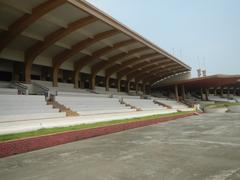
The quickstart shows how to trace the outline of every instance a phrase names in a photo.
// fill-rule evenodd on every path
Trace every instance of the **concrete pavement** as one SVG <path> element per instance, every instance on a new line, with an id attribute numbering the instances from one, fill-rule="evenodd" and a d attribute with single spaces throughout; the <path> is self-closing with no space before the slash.
<path id="1" fill-rule="evenodd" d="M 104 136 L 67 144 L 33 152 L 0 159 L 0 179 L 7 180 L 74 180 L 78 179 L 89 180 L 166 180 L 228 180 L 240 180 L 240 114 L 202 114 L 204 115 L 190 117 L 179 120 L 141 128 Z"/>

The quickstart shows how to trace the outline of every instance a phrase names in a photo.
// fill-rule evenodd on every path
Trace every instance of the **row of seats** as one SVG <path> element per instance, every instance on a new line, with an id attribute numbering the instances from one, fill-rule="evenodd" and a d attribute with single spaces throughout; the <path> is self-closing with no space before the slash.
<path id="1" fill-rule="evenodd" d="M 130 95 L 125 92 L 118 92 L 116 88 L 109 88 L 109 91 L 107 91 L 106 92 L 105 87 L 102 87 L 96 86 L 96 89 L 93 91 L 97 93 L 97 94 L 101 94 L 103 95 L 105 94 L 110 95 L 110 94 L 115 98 L 121 99 L 123 98 L 138 99 L 141 97 L 135 94 L 130 93 Z"/>
<path id="2" fill-rule="evenodd" d="M 131 109 L 131 108 L 124 105 L 119 102 L 119 99 L 115 98 L 97 97 L 99 98 L 93 97 L 77 97 L 61 96 L 57 96 L 56 99 L 59 103 L 64 105 L 65 107 L 69 108 L 74 111 L 81 115 L 88 115 L 99 114 L 112 113 L 131 112 L 135 111 L 135 109 Z"/>
<path id="3" fill-rule="evenodd" d="M 58 87 L 54 87 L 52 86 L 52 82 L 50 81 L 33 80 L 32 80 L 33 83 L 34 81 L 34 83 L 46 88 L 48 88 L 50 92 L 55 92 L 57 91 L 59 93 L 72 93 L 70 92 L 75 93 L 73 92 L 80 93 L 90 93 L 85 89 L 81 89 L 77 88 L 79 89 L 74 88 L 74 85 L 69 83 L 58 83 Z"/>
<path id="4" fill-rule="evenodd" d="M 123 99 L 124 103 L 128 104 L 142 110 L 163 110 L 167 108 L 165 107 L 154 103 L 153 100 L 147 99 L 129 99 L 125 98 L 127 99 Z"/>
<path id="5" fill-rule="evenodd" d="M 225 102 L 236 102 L 236 100 L 232 100 L 227 98 L 228 97 L 223 97 L 215 96 L 211 94 L 208 96 L 208 99 L 211 101 Z"/>
<path id="6" fill-rule="evenodd" d="M 0 88 L 0 94 L 10 95 L 14 95 L 18 94 L 18 90 L 17 89 L 9 88 Z"/>
<path id="7" fill-rule="evenodd" d="M 12 95 L 10 94 L 14 95 L 18 94 L 18 90 L 13 88 L 11 88 L 11 83 L 9 82 L 0 81 L 0 94 Z"/>
<path id="8" fill-rule="evenodd" d="M 178 102 L 175 100 L 164 98 L 154 98 L 154 100 L 158 102 L 166 105 L 169 106 L 174 109 L 180 109 L 178 110 L 183 109 L 188 108 L 188 107 L 180 102 Z"/>
<path id="9" fill-rule="evenodd" d="M 40 119 L 54 118 L 65 117 L 66 113 L 61 113 L 57 112 L 60 110 L 56 109 L 53 109 L 52 106 L 46 104 L 46 102 L 44 96 L 26 95 L 5 95 L 1 94 L 0 97 L 0 122 L 15 121 L 21 120 Z"/>
<path id="10" fill-rule="evenodd" d="M 102 87 L 96 86 L 96 88 L 94 91 L 85 89 L 79 89 L 74 88 L 74 85 L 69 83 L 58 83 L 58 87 L 52 87 L 52 82 L 48 81 L 33 80 L 33 82 L 45 88 L 48 88 L 49 90 L 52 94 L 56 94 L 55 92 L 57 91 L 57 96 L 73 96 L 71 97 L 80 96 L 88 96 L 93 97 L 91 96 L 98 97 L 112 97 L 120 99 L 123 98 L 140 98 L 139 96 L 129 95 L 127 93 L 123 92 L 118 92 L 116 88 L 110 88 L 108 92 L 107 90 L 106 92 L 105 87 Z"/>

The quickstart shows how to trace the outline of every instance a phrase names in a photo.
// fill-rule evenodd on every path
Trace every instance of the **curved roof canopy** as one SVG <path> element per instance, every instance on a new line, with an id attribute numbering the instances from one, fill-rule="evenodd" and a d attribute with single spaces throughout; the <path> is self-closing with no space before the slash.
<path id="1" fill-rule="evenodd" d="M 208 76 L 204 77 L 194 78 L 190 79 L 182 80 L 168 82 L 162 83 L 164 84 L 159 83 L 159 86 L 163 87 L 167 87 L 177 85 L 183 85 L 188 88 L 209 88 L 216 87 L 233 86 L 237 84 L 240 84 L 240 75 L 226 75 L 218 74 L 216 75 Z"/>
<path id="2" fill-rule="evenodd" d="M 189 71 L 190 67 L 165 51 L 152 43 L 85 1 L 81 0 L 25 0 L 21 1 L 17 0 L 0 0 L 0 35 L 1 39 L 0 48 L 0 56 L 3 57 L 11 49 L 19 51 L 19 57 L 22 57 L 25 62 L 25 66 L 26 70 L 25 75 L 26 80 L 30 80 L 30 73 L 32 64 L 43 57 L 49 60 L 53 68 L 56 77 L 60 67 L 65 63 L 69 63 L 73 65 L 75 74 L 76 79 L 83 67 L 90 66 L 92 77 L 96 76 L 100 71 L 104 70 L 108 78 L 116 72 L 119 78 L 127 75 L 130 79 L 137 78 L 140 80 L 147 79 L 158 80 L 170 74 L 175 74 L 180 72 Z"/>

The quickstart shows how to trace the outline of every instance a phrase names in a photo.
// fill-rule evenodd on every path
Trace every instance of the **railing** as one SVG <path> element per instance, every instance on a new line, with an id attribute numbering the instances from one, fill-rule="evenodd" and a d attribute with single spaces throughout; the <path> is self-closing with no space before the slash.
<path id="1" fill-rule="evenodd" d="M 50 95 L 49 90 L 49 88 L 45 87 L 42 85 L 38 83 L 34 82 L 32 82 L 32 84 L 34 88 L 35 93 L 38 94 L 43 94 L 47 99 Z"/>
<path id="2" fill-rule="evenodd" d="M 157 104 L 161 106 L 163 106 L 169 109 L 172 109 L 172 107 L 168 105 L 163 103 L 156 100 L 153 100 L 153 103 Z"/>
<path id="3" fill-rule="evenodd" d="M 181 99 L 180 102 L 186 105 L 191 108 L 195 108 L 193 107 L 197 104 L 189 100 L 184 99 L 186 100 Z"/>
<path id="4" fill-rule="evenodd" d="M 16 88 L 18 90 L 18 94 L 28 95 L 29 93 L 28 87 L 23 85 L 22 83 L 18 82 L 11 82 L 13 83 L 9 86 Z"/>

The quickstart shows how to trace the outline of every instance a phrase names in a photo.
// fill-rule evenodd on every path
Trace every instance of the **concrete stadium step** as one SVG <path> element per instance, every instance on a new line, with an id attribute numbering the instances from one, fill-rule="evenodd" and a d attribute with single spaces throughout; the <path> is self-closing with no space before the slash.
<path id="1" fill-rule="evenodd" d="M 39 120 L 41 119 L 60 118 L 66 117 L 66 114 L 62 112 L 60 113 L 39 113 L 29 114 L 15 115 L 17 114 L 13 115 L 0 115 L 0 125 L 1 127 L 1 123 L 8 122 L 22 121 Z"/>
<path id="2" fill-rule="evenodd" d="M 98 110 L 90 111 L 92 110 L 86 111 L 79 111 L 77 112 L 81 115 L 90 115 L 105 114 L 119 113 L 132 112 L 136 110 L 133 109 L 117 109 L 113 110 Z"/>
<path id="3" fill-rule="evenodd" d="M 102 111 L 107 110 L 117 110 L 115 109 L 119 110 L 130 109 L 130 108 L 124 106 L 120 107 L 122 106 L 114 107 L 106 107 L 108 108 L 104 107 L 99 107 L 101 106 L 97 107 L 94 107 L 94 111 L 100 110 L 104 110 Z M 89 107 L 72 107 L 71 109 L 75 110 L 76 111 L 91 111 L 91 108 Z"/>
<path id="4" fill-rule="evenodd" d="M 0 114 L 3 115 L 9 115 L 16 114 L 14 115 L 27 114 L 32 114 L 37 113 L 35 114 L 44 113 L 57 113 L 60 111 L 57 109 L 29 109 L 31 110 L 23 109 L 10 109 L 6 110 L 0 110 Z"/>
<path id="5" fill-rule="evenodd" d="M 136 107 L 137 109 L 146 110 L 162 110 L 167 108 L 164 107 L 154 103 L 153 100 L 143 99 L 123 99 L 124 103 L 127 104 L 131 105 L 132 107 Z"/>
<path id="6" fill-rule="evenodd" d="M 0 88 L 0 94 L 4 95 L 2 94 L 7 95 L 17 95 L 18 94 L 18 90 L 17 89 L 9 88 Z"/>
<path id="7" fill-rule="evenodd" d="M 63 117 L 67 114 L 63 113 L 59 113 L 59 109 L 53 109 L 52 105 L 47 105 L 46 101 L 44 96 L 24 95 L 0 95 L 0 122 L 10 121 L 27 120 L 38 119 Z"/>
<path id="8" fill-rule="evenodd" d="M 74 104 L 76 105 L 72 104 L 66 104 L 65 102 L 65 106 L 70 106 L 76 108 L 92 108 L 92 107 L 96 108 L 106 108 L 104 109 L 109 108 L 118 108 L 125 107 L 127 106 L 119 105 L 106 105 L 108 106 L 104 105 L 104 107 L 103 106 L 99 104 L 100 105 L 93 105 L 95 106 L 91 105 L 82 105 L 84 104 L 80 105 Z"/>
<path id="9" fill-rule="evenodd" d="M 101 97 L 97 98 L 91 97 L 69 97 L 57 96 L 56 99 L 56 101 L 68 108 L 76 112 L 81 115 L 96 114 L 101 113 L 99 114 L 106 113 L 111 113 L 128 112 L 135 111 L 129 108 L 131 107 L 127 107 L 119 102 L 119 99 L 115 98 Z"/>
<path id="10" fill-rule="evenodd" d="M 153 97 L 154 100 L 158 102 L 166 105 L 169 106 L 174 109 L 181 110 L 188 109 L 188 106 L 187 106 L 180 102 L 175 101 L 175 100 L 164 98 L 155 98 Z"/>

